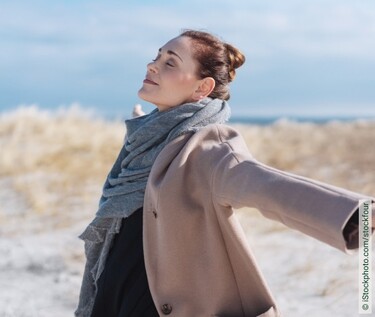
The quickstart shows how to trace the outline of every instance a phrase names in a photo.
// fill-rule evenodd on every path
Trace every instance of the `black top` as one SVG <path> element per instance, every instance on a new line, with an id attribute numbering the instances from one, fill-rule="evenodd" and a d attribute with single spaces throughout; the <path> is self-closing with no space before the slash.
<path id="1" fill-rule="evenodd" d="M 145 269 L 142 236 L 142 223 L 143 209 L 141 208 L 127 218 L 123 219 L 121 229 L 114 239 L 114 243 L 107 258 L 105 267 L 98 281 L 98 289 L 91 317 L 154 317 L 159 316 L 152 299 L 149 288 Z"/>

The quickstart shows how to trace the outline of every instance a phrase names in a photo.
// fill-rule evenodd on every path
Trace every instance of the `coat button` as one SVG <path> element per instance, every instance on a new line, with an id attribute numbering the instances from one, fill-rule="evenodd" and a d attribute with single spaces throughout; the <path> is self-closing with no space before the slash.
<path id="1" fill-rule="evenodd" d="M 172 311 L 172 306 L 168 304 L 163 304 L 161 308 L 163 314 L 167 315 L 171 313 Z"/>
<path id="2" fill-rule="evenodd" d="M 154 209 L 152 212 L 153 213 L 155 220 L 157 217 L 157 213 Z"/>

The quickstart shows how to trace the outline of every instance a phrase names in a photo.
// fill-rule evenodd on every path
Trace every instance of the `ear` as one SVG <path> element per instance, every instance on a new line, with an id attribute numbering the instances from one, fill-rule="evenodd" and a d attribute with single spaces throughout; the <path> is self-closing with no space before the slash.
<path id="1" fill-rule="evenodd" d="M 193 100 L 195 100 L 197 101 L 206 97 L 209 96 L 215 87 L 215 80 L 211 77 L 206 77 L 199 81 L 199 85 L 193 94 Z"/>

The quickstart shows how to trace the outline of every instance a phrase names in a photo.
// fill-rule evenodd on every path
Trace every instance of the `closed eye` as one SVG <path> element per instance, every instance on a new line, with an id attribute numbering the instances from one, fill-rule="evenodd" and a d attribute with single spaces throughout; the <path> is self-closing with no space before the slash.
<path id="1" fill-rule="evenodd" d="M 181 59 L 177 54 L 172 51 L 168 50 L 166 53 L 165 60 L 166 60 L 165 64 L 170 67 L 175 67 L 176 62 L 174 58 L 176 56 L 180 59 Z M 162 53 L 162 49 L 159 49 L 159 51 L 156 58 L 151 60 L 154 62 L 155 62 L 161 58 L 163 56 L 161 55 L 165 56 Z"/>
<path id="2" fill-rule="evenodd" d="M 171 67 L 175 67 L 175 65 L 169 61 L 167 61 L 166 64 L 167 65 Z M 152 59 L 153 63 L 154 62 L 158 60 L 159 60 L 160 56 L 159 54 L 155 59 Z"/>

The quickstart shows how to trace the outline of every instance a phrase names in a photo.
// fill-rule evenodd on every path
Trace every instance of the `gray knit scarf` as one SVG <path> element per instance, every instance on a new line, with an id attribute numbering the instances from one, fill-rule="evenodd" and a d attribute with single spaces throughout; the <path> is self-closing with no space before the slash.
<path id="1" fill-rule="evenodd" d="M 129 216 L 135 211 L 143 206 L 145 189 L 150 171 L 157 156 L 170 141 L 183 134 L 193 133 L 210 124 L 223 123 L 230 118 L 230 108 L 225 100 L 206 98 L 196 103 L 187 103 L 162 112 L 155 110 L 147 115 L 125 121 L 127 129 L 127 138 L 121 151 L 105 182 L 97 213 L 95 218 L 79 237 L 85 241 L 86 265 L 82 283 L 79 304 L 75 315 L 81 317 L 90 316 L 96 293 L 96 283 L 104 267 L 115 234 L 119 232 L 121 225 L 121 219 Z"/>
<path id="2" fill-rule="evenodd" d="M 104 187 L 99 210 L 96 215 L 102 218 L 125 217 L 129 216 L 136 210 L 143 206 L 144 193 L 149 173 L 156 158 L 163 148 L 173 139 L 183 134 L 196 131 L 200 128 L 212 123 L 224 123 L 229 117 L 230 113 L 228 104 L 224 101 L 217 99 L 206 98 L 196 103 L 187 103 L 160 113 L 157 109 L 147 115 L 126 121 L 127 133 L 127 139 L 123 148 L 108 177 Z"/>

